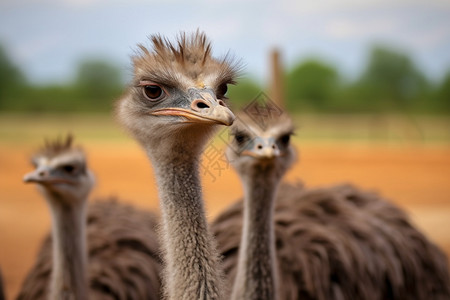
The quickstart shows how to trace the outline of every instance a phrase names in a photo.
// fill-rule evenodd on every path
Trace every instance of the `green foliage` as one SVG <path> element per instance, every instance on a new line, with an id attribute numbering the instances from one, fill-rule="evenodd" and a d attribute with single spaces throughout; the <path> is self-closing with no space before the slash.
<path id="1" fill-rule="evenodd" d="M 337 95 L 340 81 L 339 74 L 335 67 L 327 64 L 316 59 L 309 59 L 294 67 L 287 75 L 286 85 L 287 87 L 287 97 L 288 109 L 293 110 L 298 110 L 311 108 L 321 110 L 329 109 L 333 99 Z"/>
<path id="2" fill-rule="evenodd" d="M 87 101 L 91 102 L 89 106 L 95 109 L 102 109 L 106 108 L 113 98 L 117 97 L 123 88 L 121 77 L 120 69 L 108 62 L 103 60 L 97 60 L 92 59 L 81 62 L 78 68 L 77 77 L 74 86 L 77 93 L 81 99 L 87 99 Z"/>
<path id="3" fill-rule="evenodd" d="M 20 90 L 26 84 L 24 75 L 22 73 L 12 62 L 8 56 L 5 49 L 0 44 L 0 109 L 1 109 L 7 106 L 7 102 L 9 98 Z"/>
<path id="4" fill-rule="evenodd" d="M 318 60 L 307 60 L 294 67 L 287 75 L 287 93 L 288 109 L 295 111 L 306 111 L 310 110 L 330 112 L 356 112 L 360 113 L 397 112 L 407 113 L 412 112 L 419 112 L 434 113 L 445 107 L 444 100 L 446 92 L 444 86 L 450 82 L 444 83 L 439 93 L 435 92 L 423 73 L 419 70 L 407 54 L 385 47 L 377 46 L 370 51 L 368 62 L 360 77 L 353 82 L 346 83 L 336 68 Z"/>
<path id="5" fill-rule="evenodd" d="M 64 86 L 50 85 L 52 86 L 35 87 L 31 86 L 26 88 L 19 94 L 17 94 L 13 101 L 9 103 L 10 110 L 19 111 L 46 112 L 54 111 L 57 112 L 75 112 L 104 111 L 109 110 L 111 99 L 102 102 L 98 101 L 87 101 L 87 98 L 79 96 L 80 91 L 71 86 Z M 100 102 L 104 106 L 99 106 Z"/>
<path id="6" fill-rule="evenodd" d="M 77 112 L 110 111 L 114 100 L 119 97 L 123 88 L 120 69 L 108 62 L 103 60 L 86 60 L 80 63 L 75 81 L 65 85 L 52 85 L 40 86 L 25 84 L 23 76 L 17 68 L 13 66 L 4 52 L 0 47 L 0 110 L 17 111 L 42 112 Z"/>
<path id="7" fill-rule="evenodd" d="M 406 54 L 383 47 L 375 47 L 371 52 L 368 65 L 360 78 L 353 88 L 358 92 L 354 95 L 361 98 L 364 102 L 364 106 L 376 110 L 410 110 L 427 96 L 428 83 L 423 73 L 419 71 L 410 58 Z"/>
<path id="8" fill-rule="evenodd" d="M 439 110 L 444 113 L 450 113 L 450 72 L 449 70 L 444 78 L 444 79 L 441 84 L 438 88 L 437 90 L 437 94 L 436 105 L 438 109 Z"/>

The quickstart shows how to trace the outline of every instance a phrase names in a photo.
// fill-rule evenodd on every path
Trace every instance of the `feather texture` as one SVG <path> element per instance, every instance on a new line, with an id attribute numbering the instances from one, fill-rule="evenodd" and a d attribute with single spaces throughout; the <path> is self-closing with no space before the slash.
<path id="1" fill-rule="evenodd" d="M 111 200 L 94 202 L 88 207 L 87 223 L 88 271 L 89 293 L 90 299 L 160 299 L 160 275 L 162 266 L 159 246 L 157 242 L 157 225 L 158 217 L 149 212 L 137 209 L 110 199 Z M 35 264 L 25 279 L 17 300 L 32 300 L 47 299 L 52 268 L 52 238 L 48 234 L 40 250 Z"/>
<path id="2" fill-rule="evenodd" d="M 416 228 L 412 224 L 407 215 L 397 207 L 375 194 L 362 191 L 350 185 L 343 185 L 318 189 L 306 189 L 301 185 L 289 185 L 285 184 L 280 187 L 275 210 L 276 253 L 278 262 L 279 284 L 279 299 L 396 299 L 450 299 L 450 282 L 447 257 Z M 231 285 L 236 274 L 238 252 L 241 235 L 243 204 L 242 200 L 233 205 L 220 215 L 212 224 L 212 230 L 218 241 L 219 249 L 223 256 L 224 269 Z"/>

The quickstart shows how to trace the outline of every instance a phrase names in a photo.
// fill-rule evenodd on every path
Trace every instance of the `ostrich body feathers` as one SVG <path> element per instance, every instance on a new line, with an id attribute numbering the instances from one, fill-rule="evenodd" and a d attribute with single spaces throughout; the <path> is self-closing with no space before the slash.
<path id="1" fill-rule="evenodd" d="M 279 283 L 278 296 L 283 300 L 306 299 L 328 300 L 337 299 L 425 299 L 450 299 L 450 283 L 447 258 L 440 250 L 412 225 L 406 214 L 398 208 L 375 194 L 362 191 L 350 185 L 342 185 L 326 188 L 309 190 L 302 187 L 284 184 L 280 188 L 277 197 L 274 216 Z M 239 201 L 222 213 L 212 224 L 212 230 L 218 241 L 219 249 L 223 256 L 224 270 L 231 285 L 235 277 L 242 223 L 243 202 Z"/>

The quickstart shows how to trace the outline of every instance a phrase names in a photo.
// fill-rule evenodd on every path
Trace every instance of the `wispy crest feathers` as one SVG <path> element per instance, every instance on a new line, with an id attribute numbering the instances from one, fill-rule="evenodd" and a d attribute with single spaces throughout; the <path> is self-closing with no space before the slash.
<path id="1" fill-rule="evenodd" d="M 75 148 L 73 145 L 74 136 L 70 133 L 64 136 L 59 136 L 53 139 L 45 139 L 44 144 L 37 152 L 37 156 L 45 156 L 51 158 L 61 154 L 65 152 L 74 151 L 74 150 L 82 152 L 80 148 Z"/>
<path id="2" fill-rule="evenodd" d="M 264 111 L 259 115 L 255 114 L 251 114 L 244 111 L 236 113 L 237 119 L 233 125 L 232 124 L 231 130 L 233 133 L 240 132 L 245 132 L 251 134 L 260 134 L 269 130 L 275 134 L 276 132 L 278 135 L 287 134 L 293 134 L 296 129 L 295 125 L 291 117 L 285 111 L 280 114 L 271 114 Z"/>
<path id="3" fill-rule="evenodd" d="M 168 58 L 173 57 L 182 65 L 189 62 L 192 63 L 199 63 L 203 66 L 211 56 L 211 44 L 204 33 L 197 31 L 196 33 L 187 37 L 185 32 L 180 33 L 175 44 L 166 38 L 158 34 L 150 37 L 155 52 L 158 56 Z"/>
<path id="4" fill-rule="evenodd" d="M 143 74 L 150 79 L 157 79 L 163 83 L 176 84 L 181 73 L 189 78 L 196 79 L 200 76 L 206 76 L 214 74 L 216 83 L 233 83 L 241 70 L 241 63 L 228 54 L 220 59 L 212 58 L 212 48 L 211 43 L 205 34 L 198 30 L 192 34 L 180 33 L 174 42 L 159 34 L 150 35 L 151 47 L 147 48 L 143 44 L 138 45 L 138 52 L 133 58 L 135 68 L 135 72 L 142 76 Z"/>

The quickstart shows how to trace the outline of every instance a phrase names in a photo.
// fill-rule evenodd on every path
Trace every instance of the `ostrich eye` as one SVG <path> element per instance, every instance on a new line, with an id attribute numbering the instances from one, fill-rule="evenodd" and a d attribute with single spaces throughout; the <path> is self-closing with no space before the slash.
<path id="1" fill-rule="evenodd" d="M 143 88 L 144 94 L 147 99 L 152 100 L 157 100 L 163 96 L 164 95 L 164 91 L 163 90 L 160 86 L 156 85 L 145 85 Z"/>
<path id="2" fill-rule="evenodd" d="M 76 167 L 74 165 L 66 164 L 68 165 L 64 165 L 60 168 L 65 172 L 70 174 L 74 173 L 75 169 L 76 171 Z"/>
<path id="3" fill-rule="evenodd" d="M 217 97 L 219 98 L 223 98 L 226 94 L 228 90 L 228 88 L 227 84 L 221 84 L 218 88 L 217 93 Z"/>
<path id="4" fill-rule="evenodd" d="M 280 137 L 281 144 L 282 143 L 284 145 L 288 145 L 290 141 L 290 134 L 287 134 Z"/>

